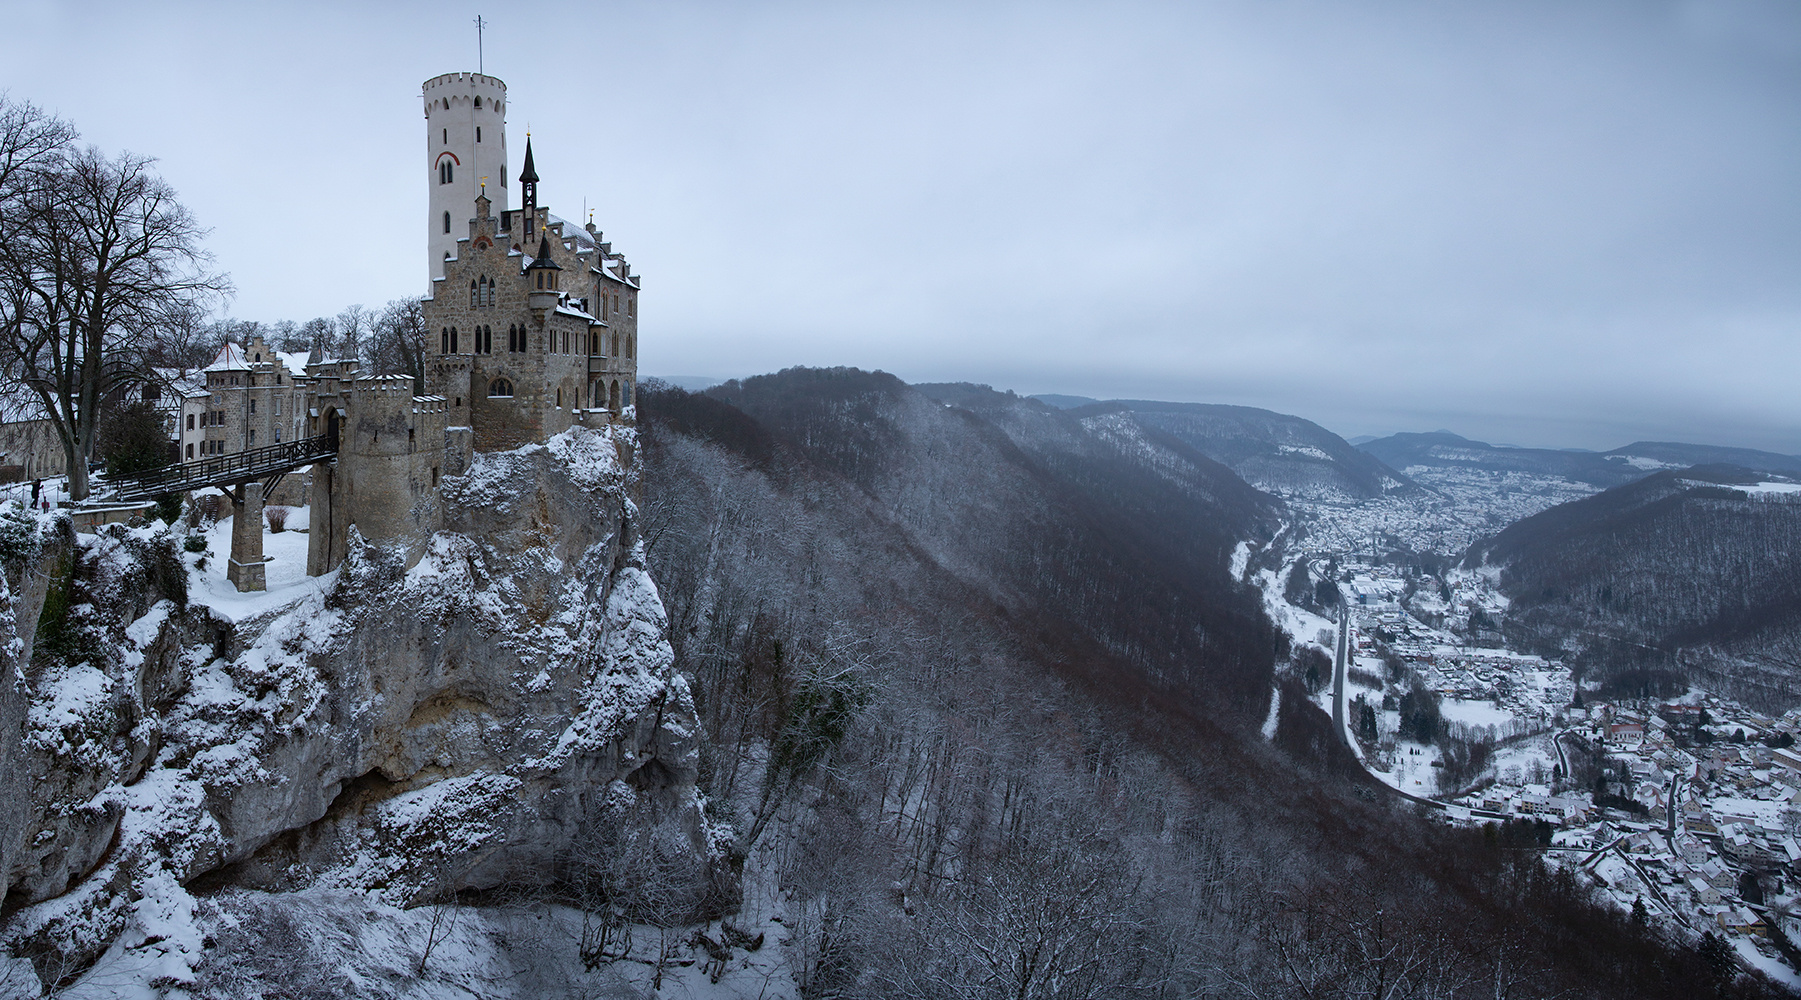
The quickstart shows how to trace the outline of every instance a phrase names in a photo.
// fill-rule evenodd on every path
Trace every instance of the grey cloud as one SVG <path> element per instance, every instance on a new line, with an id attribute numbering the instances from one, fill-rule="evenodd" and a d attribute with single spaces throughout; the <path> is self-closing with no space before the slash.
<path id="1" fill-rule="evenodd" d="M 1440 427 L 1519 443 L 1607 447 L 1649 436 L 1801 450 L 1801 395 L 1789 389 L 1801 316 L 1801 13 L 1785 3 L 1415 3 L 555 6 L 492 16 L 487 68 L 509 82 L 514 153 L 530 122 L 552 208 L 575 218 L 583 201 L 646 277 L 646 370 L 741 375 L 793 364 L 863 364 L 917 379 L 965 378 L 1031 391 L 1232 401 L 1303 413 L 1347 434 Z M 303 317 L 416 291 L 424 269 L 418 82 L 473 61 L 472 29 L 437 6 L 276 10 L 118 7 L 100 19 L 22 10 L 26 33 L 0 61 L 0 86 L 65 112 L 97 142 L 152 152 L 206 223 L 241 290 L 238 315 Z M 74 33 L 84 39 L 85 74 L 62 72 Z"/>

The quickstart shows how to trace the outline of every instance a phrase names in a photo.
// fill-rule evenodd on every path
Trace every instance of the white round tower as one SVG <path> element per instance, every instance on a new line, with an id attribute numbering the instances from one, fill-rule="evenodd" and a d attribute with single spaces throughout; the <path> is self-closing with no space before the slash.
<path id="1" fill-rule="evenodd" d="M 466 72 L 441 75 L 423 83 L 423 101 L 426 121 L 428 205 L 428 281 L 443 276 L 443 260 L 456 254 L 458 241 L 467 238 L 484 177 L 492 214 L 497 218 L 508 208 L 505 134 L 506 86 L 498 77 Z"/>

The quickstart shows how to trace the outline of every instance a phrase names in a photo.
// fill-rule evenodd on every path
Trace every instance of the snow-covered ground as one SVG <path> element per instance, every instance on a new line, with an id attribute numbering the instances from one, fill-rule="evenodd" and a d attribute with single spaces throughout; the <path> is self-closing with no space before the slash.
<path id="1" fill-rule="evenodd" d="M 1440 711 L 1443 718 L 1471 725 L 1503 725 L 1515 718 L 1514 713 L 1508 711 L 1487 700 L 1467 700 L 1455 698 L 1446 698 L 1441 701 Z"/>
<path id="2" fill-rule="evenodd" d="M 537 903 L 493 906 L 429 905 L 402 910 L 371 893 L 313 888 L 277 894 L 232 890 L 201 901 L 198 920 L 166 930 L 191 936 L 191 954 L 201 954 L 203 937 L 215 941 L 197 977 L 183 971 L 170 978 L 202 996 L 270 996 L 283 989 L 306 995 L 390 996 L 410 1000 L 462 1000 L 556 996 L 692 998 L 696 1000 L 789 1000 L 796 996 L 780 913 L 750 908 L 727 922 L 763 944 L 754 951 L 737 946 L 721 968 L 708 966 L 708 952 L 694 935 L 722 941 L 720 923 L 668 929 L 637 925 L 592 968 L 582 958 L 583 914 L 570 907 Z M 122 938 L 77 983 L 56 995 L 67 1000 L 155 1000 L 169 995 L 156 947 L 129 947 Z"/>
<path id="3" fill-rule="evenodd" d="M 315 578 L 306 576 L 309 516 L 309 507 L 289 508 L 286 531 L 272 532 L 265 521 L 263 542 L 267 591 L 242 593 L 227 579 L 234 517 L 222 518 L 204 533 L 207 543 L 204 568 L 190 576 L 190 599 L 208 606 L 235 622 L 283 607 L 304 596 L 328 588 L 334 575 Z M 187 555 L 191 567 L 200 561 L 195 555 Z"/>

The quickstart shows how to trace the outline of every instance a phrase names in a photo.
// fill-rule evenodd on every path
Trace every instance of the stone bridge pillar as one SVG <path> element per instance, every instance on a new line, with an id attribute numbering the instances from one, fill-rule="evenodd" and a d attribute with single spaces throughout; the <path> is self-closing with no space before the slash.
<path id="1" fill-rule="evenodd" d="M 266 591 L 266 577 L 263 556 L 263 496 L 261 484 L 255 481 L 238 485 L 237 489 L 226 491 L 233 510 L 232 544 L 227 577 L 239 592 Z"/>

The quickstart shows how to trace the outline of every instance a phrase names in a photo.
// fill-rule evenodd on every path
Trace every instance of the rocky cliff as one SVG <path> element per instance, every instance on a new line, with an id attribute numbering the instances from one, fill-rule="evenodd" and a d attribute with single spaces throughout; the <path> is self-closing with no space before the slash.
<path id="1" fill-rule="evenodd" d="M 505 883 L 547 886 L 582 845 L 631 839 L 680 869 L 697 908 L 731 892 L 720 863 L 726 833 L 709 827 L 695 783 L 699 737 L 691 692 L 673 668 L 663 607 L 637 539 L 632 431 L 575 428 L 544 445 L 479 456 L 465 475 L 444 480 L 445 528 L 428 540 L 425 557 L 408 570 L 397 547 L 355 537 L 341 569 L 260 595 L 222 594 L 204 580 L 205 553 L 188 553 L 170 528 L 114 526 L 90 536 L 15 512 L 6 554 L 13 613 L 0 620 L 0 755 L 0 878 L 7 888 L 3 932 L 8 944 L 40 956 L 90 958 L 113 946 L 152 954 L 179 983 L 196 962 L 195 896 L 222 887 L 362 889 L 402 904 Z"/>

